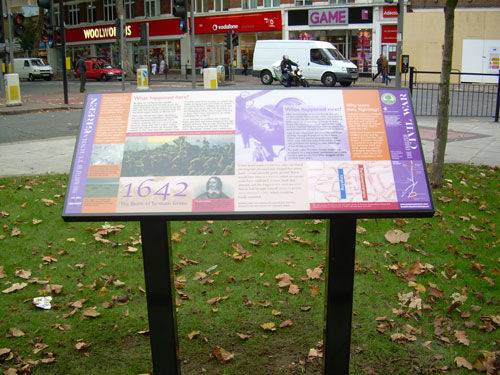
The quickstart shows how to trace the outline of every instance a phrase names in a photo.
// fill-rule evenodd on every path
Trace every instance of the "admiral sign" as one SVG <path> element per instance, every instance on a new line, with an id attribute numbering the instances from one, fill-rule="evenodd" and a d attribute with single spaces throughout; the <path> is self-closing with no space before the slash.
<path id="1" fill-rule="evenodd" d="M 384 6 L 383 9 L 383 18 L 397 18 L 398 16 L 398 6 Z"/>
<path id="2" fill-rule="evenodd" d="M 310 9 L 308 12 L 308 26 L 341 25 L 348 25 L 348 8 L 331 8 L 329 9 Z"/>

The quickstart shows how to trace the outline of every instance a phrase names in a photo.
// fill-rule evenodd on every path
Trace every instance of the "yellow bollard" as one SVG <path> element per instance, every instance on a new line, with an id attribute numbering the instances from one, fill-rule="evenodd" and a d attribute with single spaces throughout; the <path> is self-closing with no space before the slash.
<path id="1" fill-rule="evenodd" d="M 148 72 L 147 68 L 140 68 L 138 69 L 137 70 L 137 89 L 140 90 L 147 90 L 149 89 L 148 84 Z"/>

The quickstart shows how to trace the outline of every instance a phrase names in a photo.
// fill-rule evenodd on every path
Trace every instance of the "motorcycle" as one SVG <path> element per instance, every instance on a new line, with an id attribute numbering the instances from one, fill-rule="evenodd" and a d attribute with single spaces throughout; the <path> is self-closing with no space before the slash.
<path id="1" fill-rule="evenodd" d="M 292 71 L 288 72 L 291 77 L 291 85 L 298 87 L 302 86 L 303 87 L 309 87 L 310 85 L 308 81 L 304 78 L 301 69 L 297 66 L 292 66 Z M 283 75 L 281 71 L 280 61 L 274 64 L 273 63 L 274 79 L 280 82 L 283 86 L 287 85 L 286 79 Z"/>

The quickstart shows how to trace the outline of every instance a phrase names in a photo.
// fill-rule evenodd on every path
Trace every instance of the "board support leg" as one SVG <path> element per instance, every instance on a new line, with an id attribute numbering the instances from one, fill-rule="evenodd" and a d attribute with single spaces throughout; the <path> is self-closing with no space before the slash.
<path id="1" fill-rule="evenodd" d="M 324 332 L 324 375 L 348 375 L 349 369 L 353 291 L 356 236 L 356 219 L 329 220 L 328 243 L 327 249 L 328 269 L 327 292 L 325 299 L 325 320 L 326 326 Z"/>
<path id="2" fill-rule="evenodd" d="M 141 221 L 141 229 L 144 267 L 151 348 L 153 363 L 153 374 L 164 374 L 175 375 L 180 374 L 180 362 L 174 297 L 173 288 L 173 275 L 169 236 L 170 223 L 163 220 Z"/>

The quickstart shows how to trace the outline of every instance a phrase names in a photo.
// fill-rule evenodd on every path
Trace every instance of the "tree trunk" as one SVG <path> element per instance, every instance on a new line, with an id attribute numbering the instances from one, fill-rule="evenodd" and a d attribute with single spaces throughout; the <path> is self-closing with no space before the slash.
<path id="1" fill-rule="evenodd" d="M 131 64 L 128 58 L 128 49 L 126 41 L 126 38 L 124 38 L 124 51 L 123 49 L 124 56 L 121 57 L 123 64 L 122 69 L 125 74 L 127 77 L 131 77 L 134 75 L 132 69 Z M 116 5 L 115 3 L 116 8 L 117 20 L 122 14 L 125 23 L 126 16 L 125 18 L 124 0 L 116 0 Z M 118 29 L 117 32 L 119 32 Z"/>
<path id="2" fill-rule="evenodd" d="M 445 21 L 444 45 L 443 50 L 442 69 L 440 79 L 439 90 L 438 113 L 438 121 L 436 131 L 436 136 L 434 144 L 432 170 L 430 183 L 433 188 L 437 188 L 442 187 L 444 176 L 444 162 L 448 131 L 449 111 L 449 97 L 450 75 L 452 63 L 455 9 L 458 0 L 447 0 L 444 10 Z"/>

